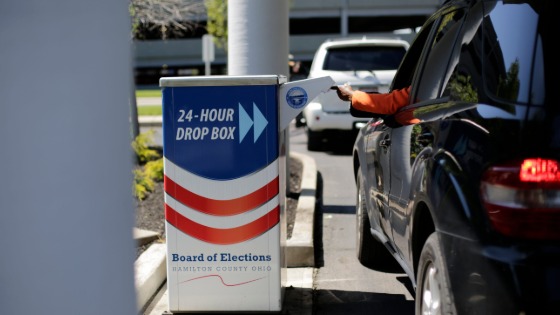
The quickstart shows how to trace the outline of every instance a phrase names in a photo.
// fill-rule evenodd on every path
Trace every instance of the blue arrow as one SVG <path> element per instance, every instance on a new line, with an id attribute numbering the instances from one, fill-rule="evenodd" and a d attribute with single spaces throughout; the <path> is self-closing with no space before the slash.
<path id="1" fill-rule="evenodd" d="M 253 103 L 253 109 L 254 129 L 254 142 L 256 142 L 265 128 L 267 126 L 268 122 L 265 117 L 259 110 L 255 103 Z"/>
<path id="2" fill-rule="evenodd" d="M 250 117 L 244 109 L 240 103 L 239 104 L 239 143 L 241 143 L 244 138 L 253 124 L 253 122 Z"/>

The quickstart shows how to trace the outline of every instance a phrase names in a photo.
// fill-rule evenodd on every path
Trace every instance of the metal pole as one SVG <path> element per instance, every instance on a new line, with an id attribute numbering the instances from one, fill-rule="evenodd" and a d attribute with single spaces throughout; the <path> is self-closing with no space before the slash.
<path id="1" fill-rule="evenodd" d="M 266 0 L 228 0 L 228 75 L 249 75 L 274 74 L 289 76 L 289 12 L 288 1 Z M 289 137 L 285 137 L 286 157 L 289 157 Z M 285 177 L 289 178 L 289 168 L 287 164 Z"/>
<path id="2" fill-rule="evenodd" d="M 228 0 L 228 75 L 257 75 L 266 74 L 271 75 L 278 74 L 288 76 L 289 72 L 288 64 L 289 58 L 289 29 L 288 16 L 289 10 L 288 1 L 268 0 Z"/>
<path id="3" fill-rule="evenodd" d="M 0 295 L 0 314 L 56 314 L 60 313 L 88 315 L 107 314 L 137 314 L 134 278 L 135 245 L 132 235 L 134 212 L 132 193 L 132 160 L 129 99 L 132 82 L 131 42 L 130 38 L 131 26 L 127 1 L 67 1 L 55 0 L 47 3 L 40 1 L 4 1 L 0 3 L 0 61 L 0 93 L 2 97 L 0 109 L 0 142 L 4 146 L 0 164 L 0 208 L 2 212 L 0 223 L 0 277 L 3 289 Z M 102 17 L 104 23 L 92 23 Z"/>
<path id="4" fill-rule="evenodd" d="M 340 20 L 341 26 L 341 36 L 344 37 L 348 36 L 348 21 L 349 17 L 348 10 L 348 0 L 341 0 L 341 16 Z"/>

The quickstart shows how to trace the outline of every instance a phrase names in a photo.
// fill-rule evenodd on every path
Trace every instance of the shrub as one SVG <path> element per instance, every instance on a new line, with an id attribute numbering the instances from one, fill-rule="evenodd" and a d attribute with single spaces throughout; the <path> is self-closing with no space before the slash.
<path id="1" fill-rule="evenodd" d="M 137 155 L 138 161 L 142 164 L 157 159 L 161 157 L 158 151 L 150 148 L 150 145 L 153 145 L 153 138 L 154 130 L 150 130 L 144 133 L 140 133 L 132 143 L 132 147 Z"/>
<path id="2" fill-rule="evenodd" d="M 153 130 L 149 130 L 148 132 L 139 134 L 133 142 L 132 147 L 136 154 L 139 163 L 139 167 L 133 171 L 134 177 L 133 194 L 137 199 L 142 200 L 154 189 L 155 183 L 163 181 L 163 159 L 159 151 L 151 148 L 150 146 L 153 145 Z"/>
<path id="3" fill-rule="evenodd" d="M 133 195 L 139 200 L 145 199 L 149 192 L 153 191 L 155 184 L 154 180 L 147 176 L 143 168 L 133 170 L 134 176 L 134 190 Z"/>

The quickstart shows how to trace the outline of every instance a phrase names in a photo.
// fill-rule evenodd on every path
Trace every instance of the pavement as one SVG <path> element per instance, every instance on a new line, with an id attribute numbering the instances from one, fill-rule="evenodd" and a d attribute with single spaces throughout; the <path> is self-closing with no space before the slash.
<path id="1" fill-rule="evenodd" d="M 296 216 L 291 238 L 287 240 L 286 254 L 287 262 L 287 272 L 286 287 L 284 294 L 283 308 L 281 314 L 299 314 L 303 315 L 312 314 L 312 297 L 314 266 L 315 261 L 313 243 L 314 214 L 316 199 L 317 170 L 314 159 L 301 153 L 291 152 L 291 157 L 301 160 L 303 167 L 301 190 L 297 205 Z M 168 314 L 167 305 L 168 301 L 166 283 L 166 243 L 154 243 L 135 261 L 135 283 L 137 294 L 138 309 L 145 315 L 157 315 Z M 133 233 L 135 240 L 140 244 L 148 243 L 158 237 L 156 232 L 135 229 Z M 161 126 L 161 117 L 150 117 L 140 116 L 139 121 L 141 127 Z M 145 105 L 139 100 L 139 105 Z"/>

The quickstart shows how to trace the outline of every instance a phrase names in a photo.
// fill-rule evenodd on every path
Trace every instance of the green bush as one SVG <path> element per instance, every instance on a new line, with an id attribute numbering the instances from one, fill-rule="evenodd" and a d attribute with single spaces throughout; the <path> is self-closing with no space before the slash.
<path id="1" fill-rule="evenodd" d="M 149 132 L 139 134 L 135 139 L 131 145 L 136 154 L 139 163 L 139 167 L 133 171 L 134 177 L 133 194 L 137 199 L 142 200 L 154 189 L 155 183 L 163 181 L 163 159 L 158 151 L 150 147 L 153 145 L 153 130 L 147 131 Z"/>
<path id="2" fill-rule="evenodd" d="M 153 137 L 154 131 L 150 130 L 144 133 L 140 133 L 132 143 L 132 147 L 137 155 L 138 160 L 141 164 L 145 164 L 149 161 L 155 160 L 161 157 L 160 153 L 156 150 L 150 148 L 151 145 L 153 145 Z"/>
<path id="3" fill-rule="evenodd" d="M 133 170 L 134 176 L 134 195 L 138 200 L 142 200 L 146 198 L 149 192 L 153 191 L 155 184 L 154 180 L 145 173 L 143 168 Z"/>
<path id="4" fill-rule="evenodd" d="M 144 166 L 144 172 L 148 177 L 153 179 L 158 182 L 164 181 L 163 180 L 163 160 L 164 159 L 160 158 L 159 159 L 147 162 Z"/>

